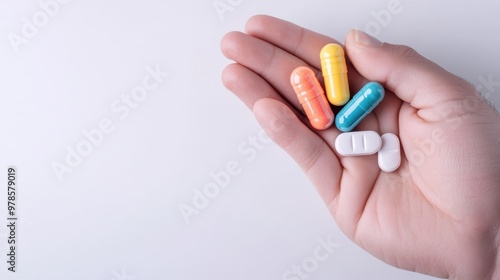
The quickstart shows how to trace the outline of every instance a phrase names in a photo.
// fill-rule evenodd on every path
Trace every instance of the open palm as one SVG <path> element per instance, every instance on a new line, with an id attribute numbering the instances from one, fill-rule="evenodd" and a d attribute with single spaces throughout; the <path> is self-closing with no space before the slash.
<path id="1" fill-rule="evenodd" d="M 352 31 L 348 34 L 345 46 L 349 61 L 349 79 L 352 94 L 369 81 L 379 81 L 386 89 L 385 99 L 355 130 L 373 130 L 381 134 L 390 132 L 399 136 L 403 148 L 401 167 L 393 173 L 385 173 L 378 168 L 376 155 L 359 157 L 342 157 L 335 152 L 334 143 L 339 131 L 333 127 L 323 131 L 316 131 L 309 124 L 289 82 L 289 76 L 293 69 L 303 65 L 311 67 L 321 78 L 319 54 L 321 48 L 328 43 L 337 42 L 333 39 L 278 19 L 266 16 L 255 16 L 247 22 L 246 33 L 230 32 L 222 39 L 221 48 L 225 56 L 235 61 L 224 70 L 222 77 L 225 86 L 239 97 L 253 112 L 270 137 L 298 163 L 315 186 L 339 226 L 349 238 L 377 257 L 394 266 L 437 276 L 464 279 L 485 279 L 493 277 L 498 249 L 500 218 L 500 168 L 496 162 L 500 157 L 500 119 L 495 111 L 484 102 L 471 85 L 422 57 L 408 47 L 381 43 L 359 31 Z"/>

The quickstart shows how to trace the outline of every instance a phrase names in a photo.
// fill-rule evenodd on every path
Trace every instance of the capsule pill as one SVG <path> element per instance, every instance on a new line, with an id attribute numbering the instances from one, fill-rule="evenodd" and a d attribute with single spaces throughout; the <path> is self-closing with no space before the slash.
<path id="1" fill-rule="evenodd" d="M 335 121 L 336 126 L 340 131 L 347 132 L 353 129 L 381 102 L 384 97 L 384 90 L 383 86 L 376 82 L 369 82 L 357 93 L 354 96 L 340 111 L 337 115 Z"/>
<path id="2" fill-rule="evenodd" d="M 322 130 L 326 129 L 332 125 L 334 121 L 334 115 L 326 98 L 323 90 L 313 71 L 309 67 L 301 66 L 292 71 L 290 78 L 290 82 L 296 94 L 298 99 L 302 106 L 311 124 L 315 129 Z"/>
<path id="3" fill-rule="evenodd" d="M 324 46 L 320 53 L 320 57 L 326 92 L 329 102 L 336 106 L 340 106 L 346 104 L 349 100 L 350 97 L 346 62 L 342 46 L 332 43 Z"/>

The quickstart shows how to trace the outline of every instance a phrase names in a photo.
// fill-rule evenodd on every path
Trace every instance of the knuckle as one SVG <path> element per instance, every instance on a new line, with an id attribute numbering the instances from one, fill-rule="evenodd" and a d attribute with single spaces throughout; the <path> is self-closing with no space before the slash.
<path id="1" fill-rule="evenodd" d="M 401 57 L 407 59 L 412 59 L 419 58 L 420 56 L 420 55 L 417 51 L 410 47 L 405 45 L 395 45 L 394 48 L 394 53 L 398 54 Z"/>

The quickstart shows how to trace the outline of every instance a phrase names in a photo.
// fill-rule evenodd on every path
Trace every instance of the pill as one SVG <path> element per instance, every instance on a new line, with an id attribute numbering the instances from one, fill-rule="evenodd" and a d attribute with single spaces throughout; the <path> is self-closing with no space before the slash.
<path id="1" fill-rule="evenodd" d="M 401 161 L 400 142 L 397 136 L 391 133 L 386 133 L 381 136 L 382 143 L 381 148 L 378 153 L 378 164 L 381 170 L 388 172 L 392 172 L 398 169 L 400 165 Z"/>
<path id="2" fill-rule="evenodd" d="M 339 106 L 346 104 L 349 100 L 350 97 L 346 62 L 343 48 L 337 44 L 332 43 L 324 46 L 320 53 L 320 59 L 326 92 L 329 102 L 334 105 Z"/>
<path id="3" fill-rule="evenodd" d="M 336 125 L 338 129 L 344 132 L 350 131 L 356 127 L 362 119 L 366 117 L 382 100 L 384 96 L 384 90 L 383 86 L 376 82 L 369 82 L 357 93 L 353 97 L 340 111 L 337 115 L 335 121 Z"/>
<path id="4" fill-rule="evenodd" d="M 299 101 L 302 105 L 305 112 L 312 126 L 316 129 L 323 130 L 331 126 L 334 120 L 334 115 L 326 98 L 323 90 L 314 72 L 310 68 L 303 66 L 298 67 L 291 73 L 290 82 L 296 94 Z"/>
<path id="5" fill-rule="evenodd" d="M 335 143 L 335 148 L 338 153 L 343 156 L 354 156 L 371 155 L 376 153 L 380 150 L 381 146 L 381 138 L 377 132 L 371 131 L 359 131 L 355 132 L 340 133 L 337 137 Z"/>

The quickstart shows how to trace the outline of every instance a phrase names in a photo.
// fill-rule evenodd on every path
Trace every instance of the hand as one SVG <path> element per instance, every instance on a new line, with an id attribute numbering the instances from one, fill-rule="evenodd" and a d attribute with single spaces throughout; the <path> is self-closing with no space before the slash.
<path id="1" fill-rule="evenodd" d="M 266 133 L 297 162 L 316 188 L 338 225 L 349 238 L 373 255 L 394 266 L 435 276 L 456 279 L 491 279 L 500 277 L 500 259 L 498 255 L 500 240 L 500 116 L 483 99 L 472 85 L 421 56 L 409 47 L 382 43 L 360 31 L 351 30 L 347 36 L 345 46 L 349 62 L 348 69 L 352 96 L 368 81 L 377 81 L 386 87 L 386 98 L 355 130 L 373 130 L 381 134 L 389 132 L 399 135 L 402 147 L 402 164 L 394 173 L 384 173 L 377 166 L 377 156 L 351 157 L 338 156 L 334 148 L 334 141 L 340 132 L 334 127 L 319 132 L 311 128 L 289 82 L 290 73 L 296 66 L 309 65 L 321 77 L 319 55 L 320 50 L 325 44 L 338 41 L 287 22 L 267 16 L 256 16 L 247 21 L 246 33 L 230 32 L 222 39 L 221 48 L 224 55 L 237 63 L 227 66 L 222 75 L 223 84 L 233 92 L 251 109 Z"/>

